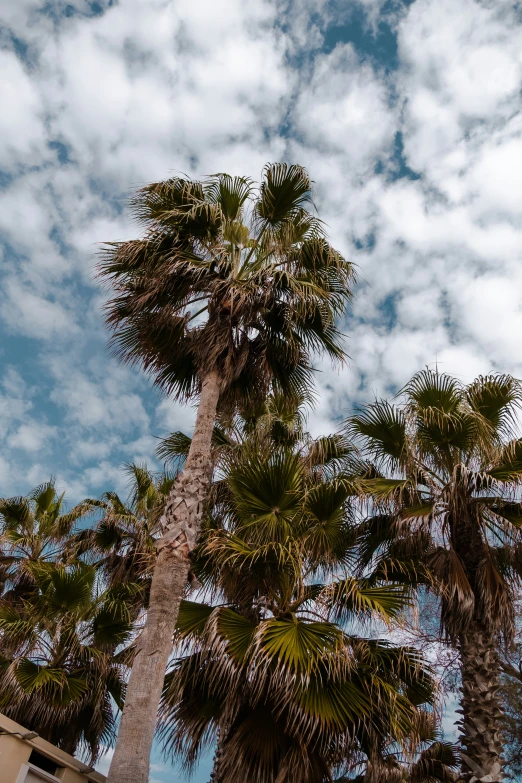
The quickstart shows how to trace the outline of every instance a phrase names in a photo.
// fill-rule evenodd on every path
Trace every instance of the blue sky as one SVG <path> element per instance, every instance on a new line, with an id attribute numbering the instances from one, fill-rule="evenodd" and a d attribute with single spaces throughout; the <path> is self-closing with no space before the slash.
<path id="1" fill-rule="evenodd" d="M 2 280 L 0 303 L 0 495 L 20 494 L 54 474 L 71 501 L 125 487 L 120 465 L 131 460 L 152 460 L 156 437 L 180 428 L 188 430 L 194 414 L 157 395 L 142 375 L 120 366 L 109 355 L 100 311 L 105 295 L 92 278 L 97 243 L 136 235 L 124 206 L 133 188 L 178 170 L 195 176 L 224 170 L 259 177 L 264 162 L 284 159 L 306 165 L 316 183 L 318 207 L 336 245 L 359 266 L 361 284 L 346 324 L 351 362 L 340 374 L 325 364 L 318 375 L 320 399 L 309 424 L 314 432 L 328 431 L 354 404 L 392 393 L 415 371 L 434 362 L 465 380 L 498 369 L 522 376 L 522 225 L 521 6 L 511 0 L 244 0 L 0 0 L 0 221 Z M 174 774 L 156 767 L 152 777 L 167 783 Z"/>

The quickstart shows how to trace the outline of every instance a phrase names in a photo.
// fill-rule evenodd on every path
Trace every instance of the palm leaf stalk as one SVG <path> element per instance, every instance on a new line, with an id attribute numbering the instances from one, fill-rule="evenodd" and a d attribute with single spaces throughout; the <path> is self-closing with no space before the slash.
<path id="1" fill-rule="evenodd" d="M 218 740 L 212 782 L 220 783 L 232 777 L 262 783 L 320 783 L 331 780 L 332 767 L 342 766 L 356 754 L 370 753 L 372 737 L 402 739 L 409 731 L 420 704 L 434 699 L 430 674 L 414 651 L 358 636 L 354 629 L 375 616 L 387 623 L 409 603 L 408 589 L 400 585 L 352 577 L 355 549 L 347 468 L 353 471 L 352 448 L 342 436 L 312 440 L 303 430 L 303 420 L 292 415 L 288 399 L 270 398 L 258 413 L 236 421 L 227 439 L 215 433 L 220 479 L 213 484 L 211 508 L 203 537 L 194 554 L 193 567 L 208 599 L 205 603 L 182 602 L 177 627 L 178 657 L 169 670 L 162 699 L 160 732 L 167 750 L 181 756 L 189 768 L 207 743 Z M 184 447 L 180 438 L 170 437 L 160 450 L 163 455 L 180 459 Z"/>
<path id="2" fill-rule="evenodd" d="M 250 179 L 219 174 L 200 182 L 177 178 L 147 186 L 138 192 L 132 203 L 135 216 L 146 226 L 143 239 L 106 246 L 99 274 L 112 285 L 114 296 L 107 305 L 107 323 L 113 331 L 115 348 L 123 360 L 142 366 L 160 387 L 180 401 L 199 399 L 195 426 L 187 459 L 165 506 L 145 630 L 140 637 L 109 777 L 109 783 L 147 783 L 155 721 L 165 670 L 172 647 L 172 635 L 190 567 L 190 554 L 197 542 L 212 473 L 212 434 L 218 411 L 233 411 L 238 403 L 264 396 L 270 386 L 289 392 L 306 391 L 310 385 L 312 353 L 326 353 L 339 362 L 345 357 L 334 319 L 344 311 L 353 285 L 353 268 L 329 245 L 321 222 L 311 213 L 311 181 L 301 166 L 267 165 L 258 189 Z"/>
<path id="3" fill-rule="evenodd" d="M 522 400 L 522 384 L 511 376 L 499 375 L 480 377 L 467 386 L 450 376 L 427 370 L 416 374 L 399 395 L 399 403 L 376 402 L 350 418 L 346 430 L 358 439 L 364 454 L 374 465 L 359 483 L 359 493 L 368 500 L 372 513 L 364 526 L 363 567 L 370 563 L 391 578 L 409 569 L 412 577 L 440 596 L 440 621 L 443 634 L 459 651 L 462 682 L 461 712 L 462 780 L 499 782 L 502 778 L 502 711 L 498 693 L 500 668 L 499 646 L 511 644 L 514 627 L 513 597 L 522 577 L 520 485 L 522 481 L 522 441 L 519 436 L 518 415 Z"/>

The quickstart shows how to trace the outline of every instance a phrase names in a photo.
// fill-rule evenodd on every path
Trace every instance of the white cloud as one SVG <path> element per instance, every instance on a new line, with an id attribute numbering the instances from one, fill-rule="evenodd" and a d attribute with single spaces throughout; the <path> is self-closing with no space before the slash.
<path id="1" fill-rule="evenodd" d="M 7 496 L 11 494 L 12 467 L 9 461 L 0 454 L 0 492 L 2 496 Z"/>
<path id="2" fill-rule="evenodd" d="M 157 437 L 146 435 L 124 445 L 123 450 L 127 456 L 125 461 L 137 464 L 146 464 L 149 469 L 155 469 L 157 466 L 154 455 L 159 442 Z"/>
<path id="3" fill-rule="evenodd" d="M 75 320 L 74 315 L 67 306 L 50 298 L 45 298 L 12 276 L 4 281 L 4 298 L 0 305 L 0 316 L 5 322 L 7 330 L 30 337 L 42 339 L 60 338 L 64 336 L 70 337 L 79 331 Z"/>
<path id="4" fill-rule="evenodd" d="M 14 53 L 0 50 L 0 70 L 2 77 L 0 84 L 0 104 L 2 108 L 0 115 L 0 158 L 3 167 L 9 171 L 23 165 L 25 166 L 41 162 L 47 155 L 45 145 L 45 137 L 42 133 L 43 119 L 42 115 L 43 109 L 38 89 Z"/>
<path id="5" fill-rule="evenodd" d="M 457 7 L 448 0 L 424 0 L 414 3 L 399 26 L 399 44 L 402 63 L 401 85 L 406 102 L 405 115 L 407 132 L 406 151 L 415 169 L 430 171 L 443 170 L 463 140 L 468 140 L 471 146 L 478 141 L 486 139 L 491 129 L 518 109 L 517 91 L 520 83 L 520 50 L 521 32 L 512 4 L 503 0 L 491 5 L 473 0 L 462 0 Z"/>
<path id="6" fill-rule="evenodd" d="M 74 449 L 71 455 L 72 460 L 79 463 L 89 460 L 97 459 L 98 460 L 107 458 L 111 453 L 116 444 L 114 438 L 106 436 L 103 440 L 97 439 L 96 440 L 90 439 L 75 439 Z"/>
<path id="7" fill-rule="evenodd" d="M 445 740 L 451 742 L 457 742 L 459 731 L 457 723 L 462 719 L 459 711 L 460 705 L 460 699 L 455 695 L 448 699 L 442 717 L 442 727 Z"/>
<path id="8" fill-rule="evenodd" d="M 139 379 L 128 369 L 102 359 L 91 358 L 82 368 L 73 365 L 69 355 L 50 356 L 49 365 L 57 384 L 51 394 L 51 399 L 63 408 L 66 420 L 83 428 L 87 431 L 97 430 L 103 433 L 122 432 L 131 432 L 136 428 L 141 430 L 149 427 L 149 417 L 142 399 L 134 388 L 140 385 Z M 103 345 L 98 345 L 98 349 L 102 349 Z"/>
<path id="9" fill-rule="evenodd" d="M 156 409 L 156 416 L 157 426 L 162 429 L 158 434 L 165 436 L 171 432 L 180 431 L 189 433 L 193 427 L 195 419 L 195 410 L 193 406 L 183 406 L 167 397 L 161 400 Z"/>
<path id="10" fill-rule="evenodd" d="M 12 424 L 23 419 L 31 407 L 31 403 L 22 396 L 16 396 L 12 393 L 17 390 L 12 389 L 10 393 L 0 396 L 0 426 L 2 426 L 5 432 Z"/>
<path id="11" fill-rule="evenodd" d="M 53 427 L 41 422 L 26 420 L 16 431 L 11 434 L 7 440 L 7 445 L 14 449 L 18 449 L 29 452 L 40 452 L 49 448 L 52 440 L 57 436 L 57 427 Z"/>
<path id="12" fill-rule="evenodd" d="M 342 153 L 345 163 L 349 161 L 352 177 L 363 174 L 392 142 L 395 131 L 394 115 L 389 105 L 389 96 L 386 84 L 374 72 L 371 66 L 361 61 L 351 44 L 338 44 L 330 54 L 316 56 L 312 78 L 306 80 L 306 72 L 302 75 L 306 81 L 302 84 L 296 106 L 295 118 L 298 131 L 307 145 L 318 147 L 321 152 Z"/>
<path id="13" fill-rule="evenodd" d="M 120 468 L 109 462 L 102 460 L 98 465 L 85 469 L 82 476 L 85 483 L 86 487 L 93 487 L 98 490 L 103 489 L 109 481 L 111 486 L 116 491 L 123 491 L 127 486 L 127 481 Z"/>
<path id="14" fill-rule="evenodd" d="M 508 2 L 492 8 L 469 0 L 440 16 L 440 3 L 420 0 L 392 19 L 399 32 L 400 69 L 396 75 L 377 71 L 348 44 L 314 57 L 301 72 L 285 63 L 286 50 L 295 55 L 320 45 L 327 24 L 344 22 L 342 5 L 299 3 L 287 8 L 290 37 L 276 30 L 273 6 L 267 1 L 248 7 L 239 0 L 228 3 L 225 15 L 220 3 L 195 4 L 124 0 L 96 18 L 64 17 L 56 35 L 48 36 L 49 17 L 35 15 L 36 3 L 26 3 L 6 18 L 21 36 L 25 26 L 31 50 L 38 53 L 38 69 L 24 70 L 12 52 L 6 52 L 32 119 L 30 133 L 44 140 L 55 138 L 67 145 L 69 163 L 29 172 L 3 192 L 0 225 L 23 259 L 15 282 L 9 278 L 2 313 L 10 329 L 39 338 L 70 338 L 76 324 L 100 331 L 95 309 L 101 297 L 79 314 L 79 300 L 58 296 L 48 277 L 59 279 L 78 269 L 89 285 L 96 240 L 129 236 L 136 230 L 120 213 L 115 200 L 146 179 L 163 176 L 173 168 L 203 171 L 230 169 L 257 175 L 265 159 L 283 156 L 286 144 L 293 158 L 306 162 L 318 183 L 319 205 L 337 244 L 358 261 L 369 285 L 358 293 L 349 351 L 354 360 L 346 371 L 319 380 L 325 396 L 314 416 L 327 428 L 330 414 L 376 390 L 385 391 L 423 363 L 455 355 L 471 370 L 491 355 L 508 362 L 515 348 L 509 338 L 497 349 L 510 316 L 494 319 L 501 300 L 491 301 L 492 315 L 477 327 L 473 293 L 485 290 L 474 278 L 517 258 L 520 236 L 515 220 L 521 179 L 511 162 L 518 156 L 520 127 L 512 116 L 520 64 L 518 37 Z M 97 371 L 63 367 L 54 373 L 56 386 L 51 399 L 63 408 L 67 420 L 81 427 L 124 432 L 132 419 L 144 436 L 151 423 L 135 387 L 125 390 L 125 381 L 104 376 L 104 362 Z M 396 130 L 402 130 L 407 163 L 424 175 L 423 181 L 386 183 Z M 194 413 L 164 400 L 157 405 L 155 426 L 166 430 L 190 428 Z M 80 437 L 76 459 L 106 459 L 116 448 Z M 356 253 L 351 240 L 375 232 L 375 249 Z M 387 324 L 382 302 L 395 295 L 395 324 Z M 51 225 L 61 228 L 69 246 L 66 252 L 49 233 Z M 284 117 L 290 118 L 290 137 L 281 139 L 276 130 Z M 518 326 L 516 294 L 510 295 L 511 330 Z M 374 25 L 381 2 L 365 3 Z M 371 173 L 378 158 L 385 164 L 385 175 Z M 79 1 L 74 7 L 85 15 L 87 6 Z M 22 203 L 26 220 L 16 219 Z"/>
<path id="15" fill-rule="evenodd" d="M 520 136 L 514 138 L 502 139 L 492 144 L 486 144 L 481 150 L 473 167 L 470 172 L 470 186 L 475 189 L 478 207 L 487 219 L 488 211 L 494 218 L 499 214 L 505 213 L 510 217 L 514 218 L 520 228 L 520 206 L 522 202 L 522 140 Z"/>
<path id="16" fill-rule="evenodd" d="M 168 767 L 164 764 L 160 763 L 152 763 L 150 766 L 151 772 L 163 772 L 168 771 Z"/>

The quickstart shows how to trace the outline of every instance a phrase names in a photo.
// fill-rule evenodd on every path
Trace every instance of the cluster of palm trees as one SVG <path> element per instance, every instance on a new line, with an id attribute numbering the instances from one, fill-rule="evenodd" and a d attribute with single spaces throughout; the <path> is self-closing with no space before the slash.
<path id="1" fill-rule="evenodd" d="M 132 487 L 127 501 L 110 492 L 66 512 L 52 482 L 36 489 L 29 497 L 1 500 L 3 594 L 0 606 L 0 709 L 70 751 L 87 750 L 93 761 L 116 734 L 116 712 L 122 708 L 108 783 L 147 783 L 153 736 L 189 769 L 207 746 L 215 746 L 213 783 L 237 779 L 257 783 L 324 783 L 331 780 L 501 782 L 503 774 L 502 650 L 512 645 L 516 621 L 514 607 L 522 569 L 520 484 L 522 480 L 522 441 L 517 430 L 522 386 L 510 376 L 490 375 L 466 385 L 446 375 L 426 370 L 415 375 L 392 404 L 378 401 L 352 415 L 336 434 L 315 439 L 306 431 L 306 411 L 313 403 L 313 363 L 322 353 L 338 364 L 344 361 L 343 337 L 337 324 L 351 298 L 355 280 L 352 266 L 329 244 L 322 222 L 314 215 L 310 179 L 302 167 L 279 164 L 266 166 L 261 184 L 220 173 L 199 183 L 178 177 L 142 188 L 131 204 L 144 229 L 142 239 L 106 245 L 98 270 L 113 292 L 106 309 L 115 351 L 123 360 L 141 366 L 161 389 L 181 402 L 199 401 L 192 439 L 177 432 L 162 442 L 157 453 L 167 467 L 158 477 L 142 466 L 128 466 Z M 442 741 L 438 728 L 436 672 L 414 647 L 391 643 L 390 634 L 427 594 L 434 595 L 440 618 L 440 643 L 456 649 L 460 661 L 462 718 L 458 748 Z"/>
<path id="2" fill-rule="evenodd" d="M 167 477 L 155 478 L 140 466 L 129 466 L 133 489 L 127 506 L 114 493 L 109 493 L 100 500 L 87 500 L 66 512 L 63 494 L 59 495 L 52 480 L 38 487 L 27 496 L 0 500 L 2 552 L 0 563 L 2 594 L 0 610 L 0 710 L 70 753 L 84 752 L 93 764 L 116 736 L 116 711 L 123 708 L 127 674 L 132 658 L 132 645 L 147 598 L 153 554 L 154 528 L 154 508 L 169 486 Z M 92 514 L 101 511 L 93 526 Z"/>

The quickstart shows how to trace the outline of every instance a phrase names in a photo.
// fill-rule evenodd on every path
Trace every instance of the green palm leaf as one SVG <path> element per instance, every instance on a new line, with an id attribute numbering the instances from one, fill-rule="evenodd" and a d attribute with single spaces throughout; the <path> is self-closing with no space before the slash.
<path id="1" fill-rule="evenodd" d="M 234 177 L 226 174 L 217 174 L 210 177 L 206 182 L 204 186 L 204 191 L 208 200 L 220 206 L 223 217 L 227 222 L 241 221 L 244 204 L 250 199 L 254 189 L 254 184 L 252 180 L 246 177 L 242 177 L 238 176 Z"/>
<path id="2" fill-rule="evenodd" d="M 92 588 L 95 577 L 95 568 L 81 565 L 68 570 L 61 568 L 51 570 L 49 574 L 50 583 L 46 591 L 46 600 L 50 608 L 55 610 L 70 611 L 81 607 L 90 601 Z"/>
<path id="3" fill-rule="evenodd" d="M 411 490 L 415 490 L 415 486 L 410 479 L 389 479 L 380 478 L 362 479 L 358 479 L 356 485 L 361 493 L 369 495 L 377 501 L 383 501 L 406 494 L 410 494 Z"/>
<path id="4" fill-rule="evenodd" d="M 34 630 L 34 620 L 20 613 L 15 607 L 11 606 L 7 603 L 0 606 L 0 629 L 5 639 L 9 644 L 30 642 L 32 634 Z"/>
<path id="5" fill-rule="evenodd" d="M 230 609 L 223 608 L 218 611 L 216 623 L 216 629 L 219 635 L 227 640 L 227 651 L 238 663 L 242 663 L 246 658 L 252 644 L 256 630 L 256 626 L 246 618 L 242 616 Z"/>
<path id="6" fill-rule="evenodd" d="M 426 749 L 421 752 L 418 761 L 412 764 L 410 771 L 410 778 L 411 783 L 451 783 L 457 778 L 455 774 L 460 764 L 460 758 L 457 747 L 450 743 L 438 741 L 433 743 Z"/>
<path id="7" fill-rule="evenodd" d="M 349 420 L 346 430 L 348 436 L 358 438 L 374 459 L 385 462 L 389 460 L 400 461 L 404 454 L 406 446 L 406 422 L 403 412 L 385 401 L 381 401 L 368 406 Z"/>
<path id="8" fill-rule="evenodd" d="M 257 642 L 262 660 L 286 666 L 295 671 L 308 673 L 314 670 L 327 654 L 335 652 L 343 643 L 343 634 L 334 624 L 320 622 L 310 623 L 304 622 L 293 617 L 288 619 L 276 619 L 268 620 L 259 627 L 257 634 Z"/>
<path id="9" fill-rule="evenodd" d="M 259 199 L 256 205 L 256 211 L 260 218 L 271 225 L 276 226 L 289 217 L 297 210 L 311 202 L 311 182 L 305 170 L 301 166 L 282 164 L 266 164 L 264 171 L 264 180 L 261 186 Z"/>
<path id="10" fill-rule="evenodd" d="M 462 385 L 457 380 L 448 375 L 428 370 L 422 370 L 414 375 L 404 388 L 403 392 L 410 403 L 415 404 L 417 410 L 426 411 L 435 410 L 448 415 L 457 412 L 461 402 Z"/>
<path id="11" fill-rule="evenodd" d="M 213 608 L 203 603 L 199 603 L 186 600 L 183 600 L 180 605 L 180 609 L 176 629 L 177 632 L 182 638 L 195 635 L 199 636 L 204 632 L 207 622 L 213 611 Z"/>
<path id="12" fill-rule="evenodd" d="M 191 442 L 191 438 L 181 432 L 175 432 L 170 435 L 161 441 L 156 450 L 156 456 L 164 462 L 169 463 L 177 461 L 179 465 L 183 464 L 189 452 Z"/>
<path id="13" fill-rule="evenodd" d="M 32 693 L 41 689 L 47 689 L 55 703 L 65 703 L 79 699 L 87 689 L 87 682 L 81 677 L 70 675 L 63 669 L 49 666 L 40 666 L 28 659 L 21 658 L 14 670 L 14 676 L 26 693 Z"/>
<path id="14" fill-rule="evenodd" d="M 326 671 L 322 670 L 313 672 L 306 687 L 300 686 L 296 695 L 296 699 L 299 706 L 312 716 L 337 731 L 342 730 L 346 725 L 369 716 L 371 712 L 371 701 L 367 693 L 357 682 L 339 678 L 338 680 L 328 675 Z"/>
<path id="15" fill-rule="evenodd" d="M 248 464 L 240 465 L 230 473 L 229 485 L 234 497 L 236 508 L 248 526 L 255 526 L 258 536 L 266 536 L 266 540 L 280 541 L 287 537 L 288 531 L 300 509 L 299 491 L 303 480 L 301 463 L 297 455 L 289 453 L 276 454 L 267 462 L 263 460 L 252 461 Z"/>
<path id="16" fill-rule="evenodd" d="M 516 414 L 522 403 L 522 389 L 519 381 L 508 375 L 490 375 L 485 377 L 479 376 L 466 390 L 466 396 L 471 408 L 487 421 L 494 433 L 498 433 L 504 438 L 512 438 L 516 430 L 517 420 Z"/>
<path id="17" fill-rule="evenodd" d="M 407 585 L 388 585 L 372 586 L 366 579 L 358 580 L 350 577 L 340 581 L 334 582 L 323 591 L 322 599 L 336 620 L 345 621 L 354 617 L 375 616 L 386 622 L 388 622 L 412 603 L 411 593 Z"/>
<path id="18" fill-rule="evenodd" d="M 124 612 L 120 611 L 114 611 L 114 608 L 104 606 L 93 616 L 92 627 L 93 641 L 96 648 L 104 648 L 113 649 L 125 642 L 130 638 L 133 628 L 128 611 Z"/>

